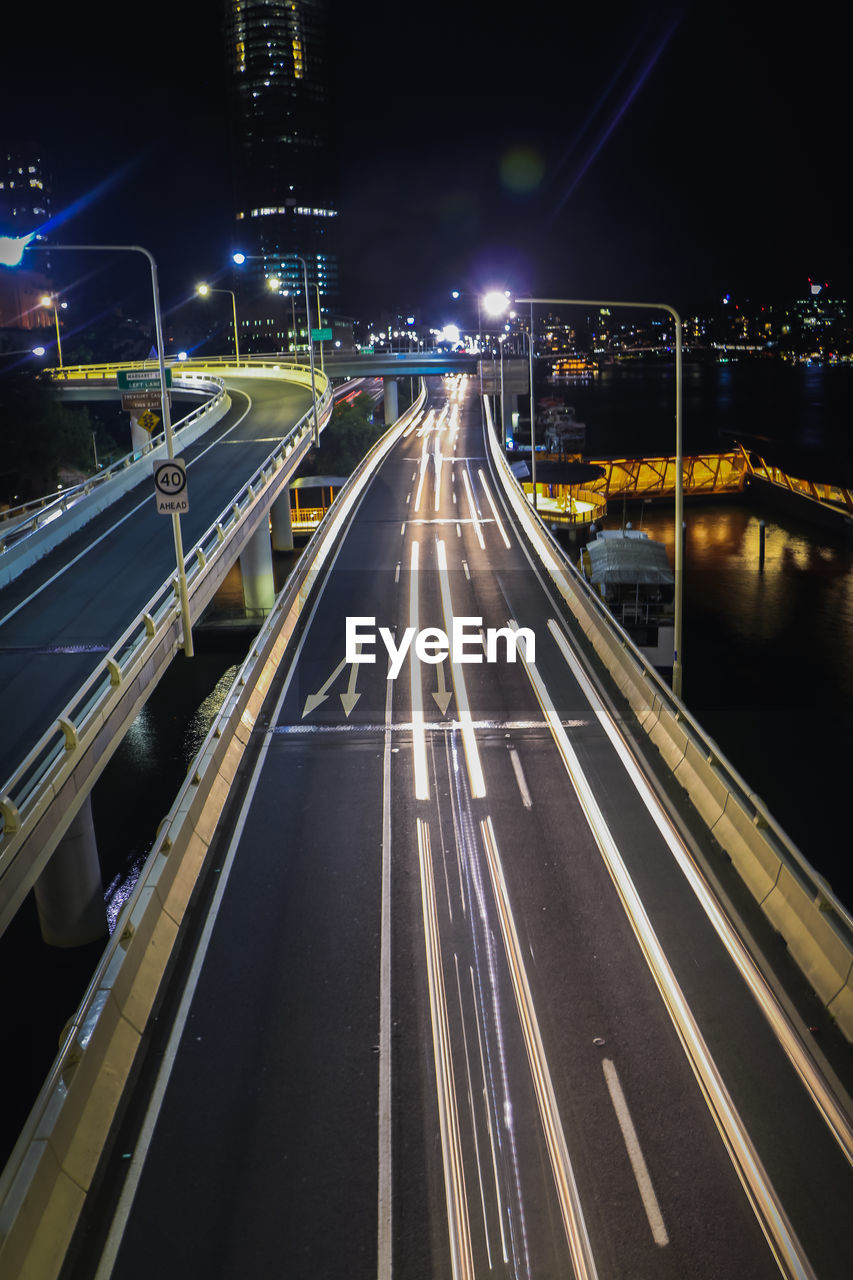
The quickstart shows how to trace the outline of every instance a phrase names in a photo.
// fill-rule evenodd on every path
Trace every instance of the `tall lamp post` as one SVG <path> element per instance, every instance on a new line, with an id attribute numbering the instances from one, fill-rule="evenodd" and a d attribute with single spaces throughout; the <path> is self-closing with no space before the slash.
<path id="1" fill-rule="evenodd" d="M 672 690 L 677 697 L 681 697 L 682 685 L 683 579 L 683 447 L 682 414 L 682 323 L 679 313 L 668 304 L 574 299 L 524 298 L 517 301 L 531 303 L 531 330 L 534 303 L 547 305 L 618 308 L 651 309 L 667 312 L 674 320 L 676 355 L 676 421 L 674 567 L 675 579 L 674 622 L 674 658 L 672 680 Z"/>
<path id="2" fill-rule="evenodd" d="M 276 276 L 268 277 L 267 284 L 268 288 L 282 297 L 289 297 L 291 302 L 292 320 L 293 350 L 295 355 L 297 348 L 297 334 L 295 312 L 295 301 L 292 292 L 288 289 L 281 289 L 281 280 Z"/>
<path id="3" fill-rule="evenodd" d="M 289 254 L 285 256 L 294 258 L 302 264 L 306 320 L 308 332 L 308 343 L 311 380 L 314 426 L 314 439 L 315 445 L 319 446 L 319 422 L 317 408 L 316 380 L 313 350 L 313 344 L 311 340 L 311 325 L 310 302 L 307 272 L 307 265 L 303 257 L 297 254 Z M 237 252 L 232 255 L 233 261 L 238 265 L 242 265 L 249 257 L 257 258 L 263 255 L 248 255 L 242 252 Z M 269 286 L 273 288 L 280 288 L 280 282 L 275 276 L 268 281 Z"/>
<path id="4" fill-rule="evenodd" d="M 57 343 L 57 351 L 59 368 L 63 369 L 63 358 L 58 310 L 60 307 L 64 310 L 68 306 L 67 302 L 58 303 L 56 296 L 45 294 L 40 300 L 42 306 L 46 308 L 52 308 L 54 317 Z"/>
<path id="5" fill-rule="evenodd" d="M 236 303 L 236 299 L 234 291 L 227 289 L 210 287 L 205 282 L 196 286 L 196 292 L 200 297 L 205 297 L 214 292 L 229 294 L 232 300 L 232 307 L 236 366 L 240 368 L 240 359 Z"/>
<path id="6" fill-rule="evenodd" d="M 162 408 L 167 454 L 170 459 L 174 458 L 174 444 L 166 379 L 162 323 L 156 262 L 151 253 L 143 246 L 106 244 L 88 245 L 52 245 L 31 244 L 26 238 L 12 241 L 4 238 L 0 245 L 0 262 L 13 266 L 19 264 L 25 250 L 46 251 L 79 251 L 136 252 L 143 254 L 149 263 L 151 275 L 156 345 L 157 349 Z M 193 643 L 179 515 L 173 513 L 172 520 L 183 631 L 183 646 L 186 657 L 193 656 Z"/>

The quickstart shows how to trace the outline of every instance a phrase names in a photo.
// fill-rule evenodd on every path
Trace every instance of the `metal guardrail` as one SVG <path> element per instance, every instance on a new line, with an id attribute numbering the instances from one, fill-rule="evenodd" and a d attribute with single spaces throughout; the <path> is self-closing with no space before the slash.
<path id="1" fill-rule="evenodd" d="M 57 780 L 65 773 L 68 757 L 91 724 L 109 713 L 112 702 L 120 696 L 121 686 L 140 670 L 157 643 L 158 634 L 179 615 L 176 573 L 154 594 L 0 790 L 0 884 L 30 823 L 50 801 Z M 313 407 L 296 423 L 184 557 L 190 594 L 218 555 L 224 543 L 299 443 L 313 431 Z M 333 395 L 328 383 L 317 407 L 325 425 L 331 410 Z"/>
<path id="2" fill-rule="evenodd" d="M 557 575 L 566 580 L 561 596 L 571 614 L 565 591 L 579 598 L 582 610 L 593 618 L 596 627 L 615 638 L 627 661 L 635 670 L 636 680 L 648 688 L 648 702 L 661 704 L 694 744 L 700 757 L 713 765 L 725 778 L 728 789 L 735 794 L 756 829 L 770 833 L 781 856 L 823 911 L 831 912 L 853 941 L 853 916 L 772 815 L 755 792 L 654 669 L 570 560 L 546 525 L 536 517 L 520 482 L 514 475 L 495 439 L 490 408 L 486 397 L 487 428 L 493 459 L 503 479 L 508 499 L 531 537 L 531 522 L 536 521 L 533 536 L 539 541 L 538 554 L 553 578 Z"/>
<path id="3" fill-rule="evenodd" d="M 132 451 L 79 484 L 0 512 L 0 554 L 46 523 L 60 517 L 78 501 L 123 472 L 141 457 L 159 447 L 165 440 L 165 431 L 151 437 L 149 446 L 143 451 Z M 175 384 L 179 389 L 211 392 L 211 398 L 173 425 L 173 430 L 178 439 L 181 431 L 218 407 L 227 393 L 223 379 L 194 375 L 191 382 L 187 376 Z"/>

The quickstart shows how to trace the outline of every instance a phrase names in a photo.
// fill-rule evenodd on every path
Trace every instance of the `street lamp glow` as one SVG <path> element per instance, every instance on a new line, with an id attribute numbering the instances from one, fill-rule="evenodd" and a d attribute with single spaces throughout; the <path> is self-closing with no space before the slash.
<path id="1" fill-rule="evenodd" d="M 489 291 L 483 298 L 483 305 L 486 313 L 494 317 L 501 315 L 507 310 L 509 303 L 509 299 L 505 293 L 497 291 Z"/>
<path id="2" fill-rule="evenodd" d="M 22 260 L 24 251 L 28 247 L 35 235 L 35 231 L 26 236 L 20 237 L 0 236 L 0 264 L 9 267 L 18 267 Z"/>
<path id="3" fill-rule="evenodd" d="M 196 286 L 196 291 L 199 295 L 204 297 L 208 295 L 210 291 L 210 287 L 206 284 L 203 283 Z"/>
<path id="4" fill-rule="evenodd" d="M 32 354 L 38 357 L 41 357 L 45 355 L 45 351 L 46 349 L 42 346 L 37 346 L 32 349 Z"/>
<path id="5" fill-rule="evenodd" d="M 238 265 L 243 265 L 246 260 L 246 255 L 242 252 L 235 252 L 232 256 L 233 262 Z"/>

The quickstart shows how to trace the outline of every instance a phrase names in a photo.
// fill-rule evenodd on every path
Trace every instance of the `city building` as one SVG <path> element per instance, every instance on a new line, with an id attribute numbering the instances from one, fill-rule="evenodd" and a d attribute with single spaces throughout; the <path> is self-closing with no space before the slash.
<path id="1" fill-rule="evenodd" d="M 279 279 L 283 295 L 304 297 L 301 257 L 306 263 L 313 325 L 338 305 L 339 281 L 335 245 L 337 168 L 331 142 L 332 118 L 326 45 L 326 0 L 226 0 L 225 12 L 235 199 L 234 249 L 247 255 L 237 281 L 242 299 L 259 299 L 270 277 Z M 322 316 L 316 316 L 318 292 Z"/>
<path id="2" fill-rule="evenodd" d="M 0 234 L 18 238 L 36 230 L 35 242 L 46 243 L 46 236 L 39 230 L 49 219 L 51 202 L 50 185 L 40 148 L 32 143 L 0 143 Z M 42 304 L 42 298 L 51 292 L 49 254 L 38 254 L 38 271 L 28 270 L 0 271 L 0 328 L 27 330 L 51 327 L 54 323 L 53 311 Z"/>

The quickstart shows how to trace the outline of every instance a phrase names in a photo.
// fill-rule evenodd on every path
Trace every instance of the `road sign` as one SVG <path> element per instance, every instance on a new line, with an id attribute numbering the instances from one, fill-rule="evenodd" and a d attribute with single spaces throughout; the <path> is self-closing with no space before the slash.
<path id="1" fill-rule="evenodd" d="M 123 392 L 121 398 L 122 410 L 133 412 L 140 410 L 150 409 L 161 410 L 161 393 L 158 386 L 157 391 L 149 390 L 141 391 Z M 167 392 L 168 401 L 171 405 L 171 394 Z"/>
<path id="2" fill-rule="evenodd" d="M 182 514 L 188 512 L 188 501 L 185 464 L 182 458 L 163 459 L 154 463 L 155 493 L 158 513 L 171 514 Z"/>
<path id="3" fill-rule="evenodd" d="M 150 390 L 160 389 L 160 378 L 159 369 L 146 369 L 142 370 L 117 370 L 117 381 L 119 389 L 123 391 Z M 171 368 L 165 368 L 165 380 L 167 388 L 171 386 Z"/>
<path id="4" fill-rule="evenodd" d="M 142 427 L 147 433 L 152 434 L 160 420 L 159 416 L 148 409 L 138 417 L 138 425 Z"/>
<path id="5" fill-rule="evenodd" d="M 311 329 L 311 341 L 331 341 L 333 336 L 331 328 L 321 328 L 319 329 Z"/>

